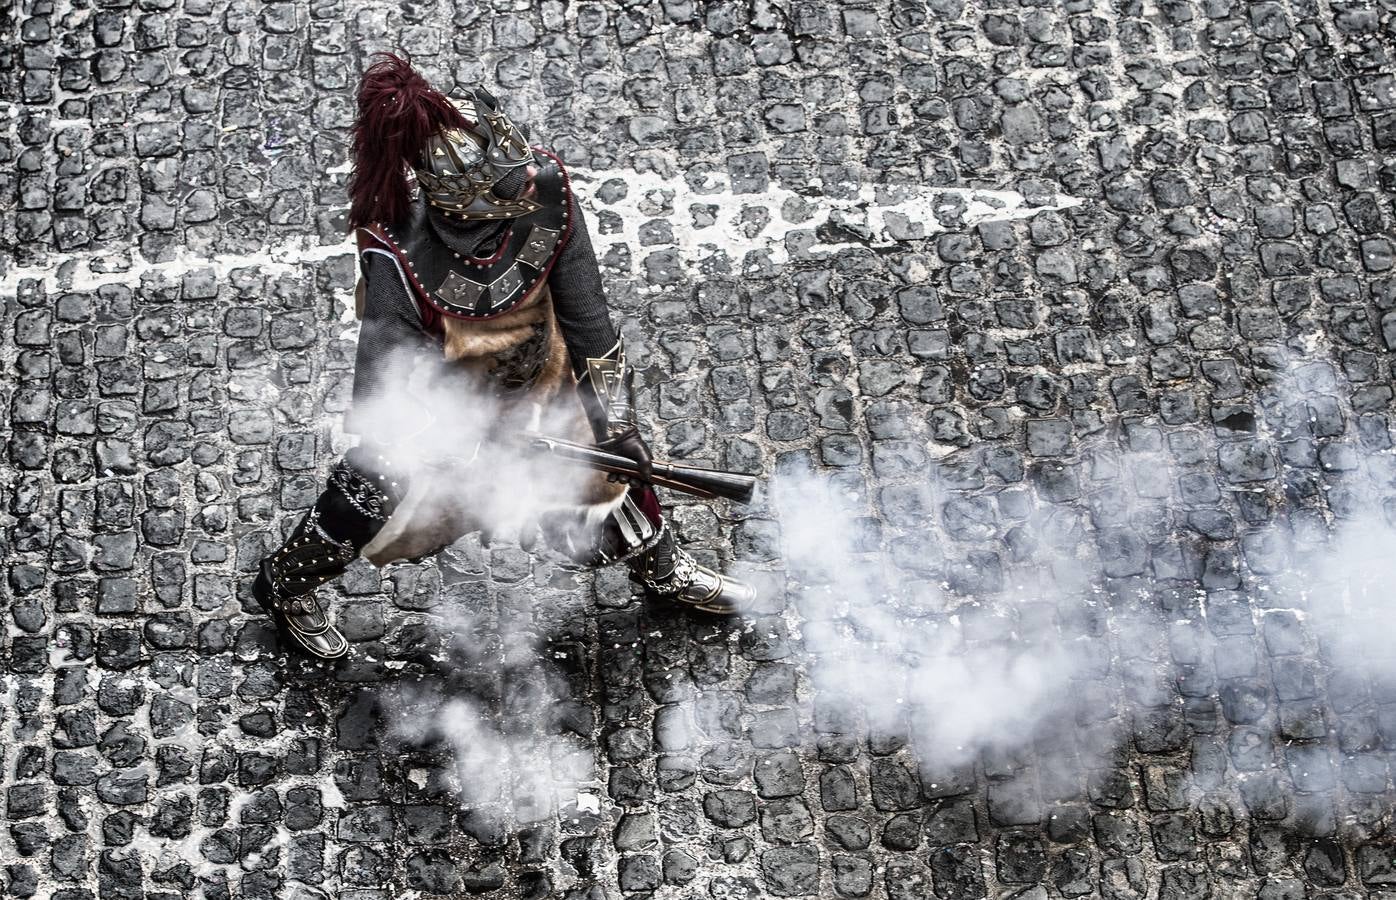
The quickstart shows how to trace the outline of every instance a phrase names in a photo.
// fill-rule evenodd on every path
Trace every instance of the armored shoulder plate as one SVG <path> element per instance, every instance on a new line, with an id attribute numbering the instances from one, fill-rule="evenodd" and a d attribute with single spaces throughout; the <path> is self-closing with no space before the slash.
<path id="1" fill-rule="evenodd" d="M 462 319 L 489 319 L 505 314 L 519 304 L 547 275 L 570 235 L 572 225 L 569 214 L 571 192 L 568 176 L 557 157 L 545 150 L 533 148 L 538 164 L 533 180 L 536 209 L 512 219 L 496 253 L 488 259 L 455 253 L 438 238 L 427 222 L 427 202 L 419 197 L 407 222 L 396 224 L 375 223 L 360 230 L 360 252 L 387 252 L 395 258 L 404 277 L 421 304 L 445 316 Z"/>

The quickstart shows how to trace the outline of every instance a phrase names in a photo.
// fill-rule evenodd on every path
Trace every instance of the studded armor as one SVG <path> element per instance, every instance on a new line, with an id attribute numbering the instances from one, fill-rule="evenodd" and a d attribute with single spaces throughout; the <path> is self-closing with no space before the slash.
<path id="1" fill-rule="evenodd" d="M 374 223 L 358 231 L 360 254 L 379 253 L 390 255 L 419 302 L 435 313 L 457 319 L 480 320 L 498 318 L 516 307 L 547 278 L 570 234 L 570 188 L 565 170 L 555 156 L 539 149 L 537 166 L 530 166 L 531 180 L 519 197 L 529 197 L 529 211 L 510 219 L 492 252 L 481 255 L 454 250 L 429 223 L 430 192 L 424 191 L 411 206 L 407 220 L 401 223 Z"/>

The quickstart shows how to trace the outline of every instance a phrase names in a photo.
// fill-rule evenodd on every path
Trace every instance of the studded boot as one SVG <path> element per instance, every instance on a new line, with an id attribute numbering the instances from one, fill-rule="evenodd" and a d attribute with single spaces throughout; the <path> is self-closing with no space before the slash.
<path id="1" fill-rule="evenodd" d="M 358 554 L 351 544 L 331 538 L 319 524 L 318 510 L 312 510 L 298 525 L 286 543 L 278 550 L 261 561 L 252 594 L 271 617 L 284 639 L 288 639 L 294 649 L 315 657 L 328 660 L 344 656 L 348 649 L 347 640 L 330 622 L 315 596 L 315 588 L 341 575 Z"/>
<path id="2" fill-rule="evenodd" d="M 393 473 L 385 457 L 357 447 L 332 469 L 327 487 L 281 547 L 263 559 L 252 588 L 253 596 L 269 615 L 289 648 L 320 659 L 331 660 L 343 657 L 349 648 L 346 639 L 331 623 L 315 595 L 317 588 L 341 575 L 378 532 L 405 491 L 405 481 Z"/>

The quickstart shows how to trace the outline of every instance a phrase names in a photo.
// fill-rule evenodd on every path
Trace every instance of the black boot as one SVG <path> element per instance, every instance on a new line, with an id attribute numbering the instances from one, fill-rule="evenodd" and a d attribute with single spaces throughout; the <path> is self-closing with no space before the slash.
<path id="1" fill-rule="evenodd" d="M 331 623 L 315 597 L 315 589 L 341 575 L 379 531 L 405 491 L 405 477 L 394 472 L 387 458 L 364 447 L 357 447 L 332 469 L 327 488 L 281 547 L 263 560 L 251 592 L 268 613 L 290 648 L 320 659 L 337 659 L 347 654 L 348 642 Z"/>
<path id="2" fill-rule="evenodd" d="M 329 660 L 340 658 L 347 653 L 348 643 L 341 633 L 330 623 L 315 597 L 315 588 L 340 575 L 358 554 L 351 545 L 334 541 L 318 526 L 316 510 L 311 510 L 282 547 L 262 561 L 251 591 L 259 604 L 268 612 L 282 637 L 294 649 L 314 657 Z"/>

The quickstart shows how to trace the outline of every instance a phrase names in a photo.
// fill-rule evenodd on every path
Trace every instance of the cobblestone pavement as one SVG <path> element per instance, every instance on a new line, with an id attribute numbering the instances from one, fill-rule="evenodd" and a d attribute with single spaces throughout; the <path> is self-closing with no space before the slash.
<path id="1" fill-rule="evenodd" d="M 1389 613 L 1328 639 L 1299 600 L 1265 591 L 1328 527 L 1392 493 L 1390 346 L 1396 346 L 1392 221 L 1396 174 L 1396 19 L 1390 2 L 1187 0 L 959 0 L 579 3 L 140 0 L 16 0 L 0 12 L 3 227 L 6 630 L 0 660 L 0 887 L 9 898 L 336 897 L 367 900 L 441 894 L 539 898 L 987 897 L 1354 897 L 1396 890 L 1389 755 L 1396 742 Z M 330 670 L 283 658 L 247 595 L 249 567 L 313 497 L 338 451 L 354 346 L 351 257 L 341 240 L 352 85 L 370 50 L 405 46 L 434 79 L 492 82 L 574 169 L 603 252 L 610 299 L 643 366 L 640 402 L 663 454 L 769 474 L 810 470 L 851 497 L 857 515 L 829 530 L 923 603 L 888 607 L 907 630 L 948 625 L 967 648 L 1075 640 L 1067 706 L 1041 731 L 990 736 L 970 761 L 948 767 L 923 741 L 940 723 L 886 727 L 831 697 L 810 642 L 841 618 L 786 574 L 773 506 L 680 508 L 681 531 L 712 558 L 751 560 L 777 588 L 743 622 L 711 623 L 644 606 L 615 571 L 592 577 L 509 544 L 466 539 L 431 564 L 354 568 L 334 594 L 354 658 Z M 1085 580 L 1024 601 L 1005 585 L 1052 568 L 1024 549 L 1045 525 L 1066 536 Z M 402 732 L 399 717 L 465 709 L 442 740 Z"/>

